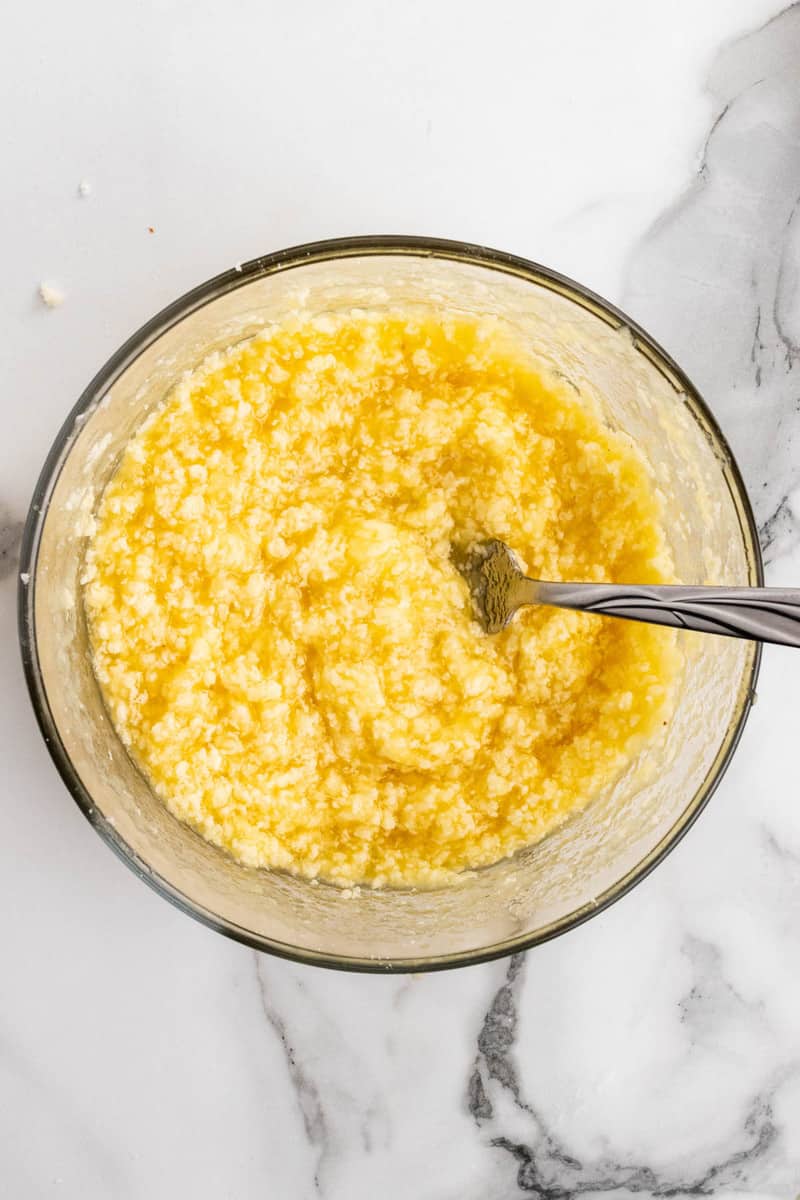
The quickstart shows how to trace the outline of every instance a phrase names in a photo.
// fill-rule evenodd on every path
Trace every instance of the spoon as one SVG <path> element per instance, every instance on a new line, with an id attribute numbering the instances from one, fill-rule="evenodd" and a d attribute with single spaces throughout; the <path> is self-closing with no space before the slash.
<path id="1" fill-rule="evenodd" d="M 515 555 L 503 541 L 491 539 L 473 543 L 466 552 L 453 549 L 453 562 L 468 583 L 475 616 L 487 634 L 498 633 L 508 625 L 520 607 L 528 605 L 546 605 L 710 633 L 800 647 L 800 589 L 666 585 L 645 585 L 549 582 L 526 578 Z"/>

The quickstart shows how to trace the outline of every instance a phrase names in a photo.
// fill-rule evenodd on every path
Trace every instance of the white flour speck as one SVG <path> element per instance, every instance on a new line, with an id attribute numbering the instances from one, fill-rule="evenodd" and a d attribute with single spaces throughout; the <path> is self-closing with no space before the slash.
<path id="1" fill-rule="evenodd" d="M 65 298 L 63 291 L 54 284 L 43 281 L 40 284 L 38 290 L 39 297 L 45 306 L 52 309 L 60 306 L 63 302 Z"/>

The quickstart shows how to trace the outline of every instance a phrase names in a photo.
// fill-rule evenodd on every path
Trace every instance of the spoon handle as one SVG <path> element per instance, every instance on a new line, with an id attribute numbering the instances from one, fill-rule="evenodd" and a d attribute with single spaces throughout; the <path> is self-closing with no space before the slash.
<path id="1" fill-rule="evenodd" d="M 528 594 L 521 586 L 514 598 L 519 603 L 536 603 L 716 634 L 800 647 L 800 588 L 696 587 L 674 585 L 636 586 L 627 584 L 561 583 L 526 580 L 532 586 Z"/>

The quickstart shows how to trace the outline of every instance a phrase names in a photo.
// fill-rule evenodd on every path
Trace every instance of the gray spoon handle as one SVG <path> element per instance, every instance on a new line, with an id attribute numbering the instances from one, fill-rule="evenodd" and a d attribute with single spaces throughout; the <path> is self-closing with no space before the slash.
<path id="1" fill-rule="evenodd" d="M 522 577 L 513 589 L 513 607 L 530 603 L 542 604 L 711 633 L 800 647 L 800 588 L 693 587 L 677 585 L 642 586 L 577 583 L 540 582 Z"/>

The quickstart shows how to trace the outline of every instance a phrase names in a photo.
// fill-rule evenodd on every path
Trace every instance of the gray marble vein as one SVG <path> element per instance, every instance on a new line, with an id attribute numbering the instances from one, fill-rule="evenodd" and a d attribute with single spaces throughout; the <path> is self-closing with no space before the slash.
<path id="1" fill-rule="evenodd" d="M 800 542 L 800 523 L 791 498 L 800 485 L 800 89 L 797 84 L 800 58 L 800 7 L 792 5 L 758 30 L 725 46 L 716 58 L 707 83 L 717 110 L 692 184 L 643 239 L 630 258 L 623 304 L 662 342 L 695 381 L 729 437 L 753 499 L 767 562 Z"/>
<path id="2" fill-rule="evenodd" d="M 0 505 L 0 580 L 7 578 L 14 573 L 17 563 L 24 522 L 16 517 L 4 506 Z"/>
<path id="3" fill-rule="evenodd" d="M 781 864 L 785 864 L 798 872 L 796 877 L 800 882 L 800 853 L 793 851 L 791 847 L 778 840 L 775 835 L 770 829 L 763 827 L 762 832 L 765 845 L 770 855 L 777 859 Z"/>
<path id="4" fill-rule="evenodd" d="M 524 972 L 520 955 L 510 961 L 506 978 L 494 996 L 478 1037 L 478 1051 L 468 1086 L 467 1105 L 477 1125 L 488 1138 L 489 1146 L 507 1152 L 515 1167 L 516 1185 L 520 1192 L 537 1194 L 542 1200 L 561 1200 L 589 1193 L 593 1195 L 627 1192 L 662 1197 L 709 1195 L 724 1189 L 756 1188 L 769 1179 L 770 1166 L 780 1153 L 781 1130 L 775 1116 L 776 1098 L 784 1084 L 797 1078 L 800 1066 L 794 1063 L 775 1073 L 763 1090 L 754 1095 L 742 1117 L 736 1142 L 719 1148 L 715 1155 L 697 1163 L 677 1161 L 667 1169 L 641 1160 L 619 1161 L 605 1156 L 583 1161 L 550 1131 L 540 1105 L 525 1096 L 515 1060 L 515 1038 Z M 697 1015 L 705 1004 L 704 990 L 715 985 L 720 953 L 712 946 L 696 943 L 686 946 L 697 970 L 697 980 L 682 1007 L 681 1019 L 701 1026 L 709 1014 Z M 510 1098 L 517 1112 L 525 1115 L 531 1134 L 524 1140 L 505 1132 L 503 1120 L 496 1117 L 496 1100 Z M 733 990 L 720 980 L 721 988 Z"/>
<path id="5" fill-rule="evenodd" d="M 288 1031 L 286 1022 L 271 998 L 269 988 L 260 968 L 261 956 L 254 950 L 253 955 L 255 971 L 263 1013 L 269 1025 L 279 1040 L 285 1059 L 290 1080 L 301 1115 L 306 1136 L 309 1144 L 316 1153 L 316 1163 L 313 1179 L 316 1191 L 321 1193 L 321 1176 L 328 1140 L 327 1122 L 319 1089 L 312 1076 L 306 1069 L 300 1058 Z"/>
<path id="6" fill-rule="evenodd" d="M 517 1028 L 517 988 L 524 961 L 524 955 L 515 955 L 510 959 L 505 981 L 495 994 L 483 1022 L 477 1041 L 478 1053 L 469 1083 L 468 1107 L 476 1122 L 493 1117 L 493 1110 L 484 1079 L 497 1082 L 511 1094 L 517 1104 L 522 1105 L 517 1069 L 512 1054 Z"/>
<path id="7" fill-rule="evenodd" d="M 744 1010 L 741 1014 L 745 1020 L 757 1015 L 756 1006 L 748 1002 L 725 975 L 723 957 L 720 948 L 714 943 L 690 934 L 683 939 L 682 951 L 690 965 L 692 980 L 689 990 L 678 1002 L 680 1020 L 689 1034 L 691 1044 L 712 1037 L 719 1027 L 722 1012 L 729 1017 L 732 1010 Z"/>

